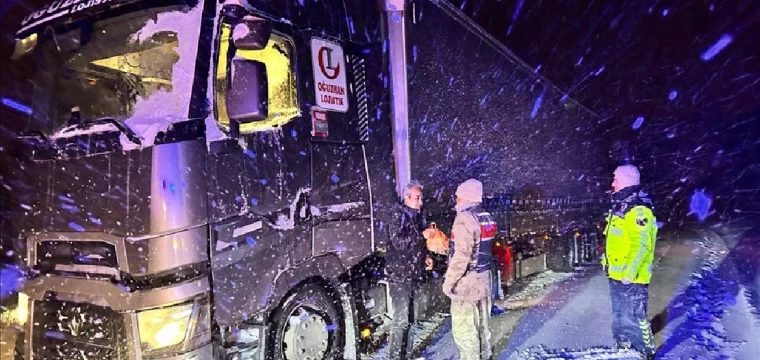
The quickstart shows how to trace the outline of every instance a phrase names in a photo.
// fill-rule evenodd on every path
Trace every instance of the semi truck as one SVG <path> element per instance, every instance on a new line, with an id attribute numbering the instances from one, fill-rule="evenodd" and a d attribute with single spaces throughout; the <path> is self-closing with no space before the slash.
<path id="1" fill-rule="evenodd" d="M 16 311 L 23 333 L 16 342 L 16 356 L 26 359 L 98 358 L 109 359 L 359 359 L 388 326 L 393 303 L 383 276 L 383 257 L 390 229 L 390 211 L 413 176 L 426 184 L 428 216 L 442 225 L 453 217 L 451 194 L 456 183 L 470 177 L 480 177 L 489 192 L 514 192 L 531 183 L 554 195 L 594 196 L 601 190 L 596 177 L 604 160 L 591 113 L 540 76 L 446 1 L 368 1 L 56 0 L 29 14 L 20 24 L 13 59 L 24 66 L 31 84 L 29 130 L 20 137 L 31 155 L 22 172 L 28 191 L 16 194 L 24 214 L 13 221 L 21 230 L 15 245 L 29 277 L 19 293 Z M 421 299 L 438 298 L 440 286 L 432 285 Z"/>

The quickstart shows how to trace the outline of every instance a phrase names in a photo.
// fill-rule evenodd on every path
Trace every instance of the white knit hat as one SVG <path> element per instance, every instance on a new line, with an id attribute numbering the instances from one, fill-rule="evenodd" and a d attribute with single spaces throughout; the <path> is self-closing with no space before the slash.
<path id="1" fill-rule="evenodd" d="M 464 182 L 458 186 L 455 195 L 460 198 L 467 201 L 475 203 L 482 203 L 483 191 L 483 187 L 481 182 L 475 179 L 469 179 Z"/>
<path id="2" fill-rule="evenodd" d="M 623 188 L 640 184 L 640 173 L 636 166 L 632 165 L 620 165 L 614 172 L 615 177 L 616 177 L 621 188 Z"/>

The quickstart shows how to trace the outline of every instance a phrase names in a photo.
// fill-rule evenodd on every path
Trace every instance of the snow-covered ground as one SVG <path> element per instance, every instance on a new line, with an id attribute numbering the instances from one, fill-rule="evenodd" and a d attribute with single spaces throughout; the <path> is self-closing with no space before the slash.
<path id="1" fill-rule="evenodd" d="M 508 291 L 507 297 L 503 300 L 497 301 L 498 306 L 508 309 L 521 309 L 541 301 L 551 287 L 573 277 L 574 273 L 562 273 L 547 271 L 516 282 Z M 443 314 L 436 314 L 429 320 L 416 324 L 412 331 L 414 340 L 414 349 L 426 358 L 437 358 L 436 347 L 443 343 L 448 344 L 439 350 L 443 353 L 456 353 L 450 333 L 450 318 Z M 364 356 L 377 360 L 391 359 L 386 345 L 373 354 Z M 498 317 L 499 322 L 509 318 L 513 313 Z"/>
<path id="2" fill-rule="evenodd" d="M 649 313 L 658 349 L 657 359 L 726 359 L 749 360 L 760 359 L 760 238 L 760 227 L 737 229 L 718 228 L 662 234 L 657 246 L 654 274 L 650 290 Z M 548 272 L 534 276 L 512 287 L 508 292 L 508 298 L 498 304 L 511 309 L 491 319 L 492 344 L 499 359 L 634 359 L 638 356 L 632 352 L 615 352 L 611 350 L 610 309 L 607 281 L 600 269 L 587 269 L 573 274 Z M 421 357 L 431 360 L 458 360 L 457 350 L 452 338 L 450 317 L 437 315 L 414 328 L 415 346 Z M 365 359 L 392 359 L 385 346 L 373 355 L 364 355 Z M 4 336 L 1 342 L 4 351 L 13 341 Z M 8 354 L 2 353 L 0 359 L 10 358 Z"/>
<path id="3" fill-rule="evenodd" d="M 548 360 L 571 359 L 593 359 L 597 360 L 602 359 L 613 360 L 639 360 L 641 357 L 640 353 L 632 350 L 621 350 L 617 351 L 604 347 L 596 347 L 584 349 L 564 349 L 556 350 L 548 349 L 542 346 L 537 346 L 514 354 L 510 359 L 527 360 Z"/>
<path id="4" fill-rule="evenodd" d="M 440 333 L 442 328 L 448 321 L 448 316 L 441 314 L 436 314 L 426 321 L 418 322 L 412 329 L 412 335 L 414 343 L 413 348 L 418 352 L 425 348 L 433 337 L 438 333 Z M 363 354 L 363 358 L 367 358 L 375 360 L 390 360 L 394 359 L 388 352 L 388 346 L 386 345 L 377 350 L 377 352 L 373 354 Z"/>
<path id="5" fill-rule="evenodd" d="M 692 272 L 684 289 L 672 300 L 668 310 L 667 324 L 664 329 L 665 338 L 658 355 L 664 359 L 708 358 L 713 359 L 760 359 L 760 318 L 756 308 L 751 303 L 757 295 L 757 288 L 753 288 L 752 283 L 743 280 L 749 275 L 743 271 L 742 264 L 749 260 L 746 255 L 756 253 L 759 246 L 758 238 L 744 240 L 754 242 L 753 247 L 746 243 L 729 248 L 724 238 L 711 231 L 700 231 L 698 236 L 699 256 L 703 261 L 697 270 Z"/>
<path id="6" fill-rule="evenodd" d="M 551 288 L 559 283 L 569 279 L 575 274 L 569 273 L 555 272 L 550 270 L 535 275 L 520 281 L 516 281 L 508 290 L 504 300 L 495 301 L 497 305 L 505 309 L 516 309 L 532 305 L 536 302 L 541 301 L 543 297 Z"/>
<path id="7" fill-rule="evenodd" d="M 758 312 L 758 256 L 760 252 L 760 240 L 755 233 L 734 229 L 735 239 L 731 238 L 729 233 L 718 234 L 711 230 L 688 231 L 663 234 L 658 245 L 653 281 L 650 287 L 649 315 L 652 320 L 658 348 L 657 359 L 726 359 L 751 360 L 760 359 L 760 316 Z M 558 276 L 550 273 L 534 279 L 536 283 L 523 288 L 532 290 L 511 295 L 515 301 L 526 301 L 520 297 L 539 299 L 535 305 L 528 309 L 511 310 L 491 320 L 492 342 L 500 359 L 634 359 L 638 356 L 632 352 L 615 352 L 611 350 L 613 342 L 610 330 L 610 309 L 607 280 L 599 269 L 578 273 L 565 281 L 551 282 L 546 279 Z M 440 330 L 435 334 L 422 354 L 426 359 L 454 360 L 459 358 L 450 331 L 450 321 L 446 319 Z"/>

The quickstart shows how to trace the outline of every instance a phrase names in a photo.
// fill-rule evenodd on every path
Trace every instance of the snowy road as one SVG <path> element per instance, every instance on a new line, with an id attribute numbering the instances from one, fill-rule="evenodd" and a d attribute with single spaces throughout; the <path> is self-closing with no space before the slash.
<path id="1" fill-rule="evenodd" d="M 758 312 L 758 266 L 760 250 L 760 239 L 757 232 L 746 228 L 732 228 L 725 231 L 718 229 L 663 234 L 657 246 L 656 266 L 650 290 L 649 316 L 652 321 L 658 350 L 657 359 L 714 359 L 725 358 L 747 360 L 760 358 L 760 316 Z M 546 358 L 538 353 L 559 353 L 567 349 L 581 349 L 611 347 L 613 342 L 610 331 L 610 308 L 607 281 L 600 269 L 580 273 L 550 289 L 539 304 L 529 310 L 514 310 L 492 319 L 492 340 L 500 359 Z M 453 360 L 458 358 L 447 320 L 422 354 L 426 359 Z M 565 355 L 558 358 L 573 358 Z"/>
<path id="2" fill-rule="evenodd" d="M 697 231 L 686 231 L 663 234 L 658 242 L 653 281 L 650 287 L 649 313 L 658 348 L 657 359 L 725 359 L 754 360 L 760 358 L 760 241 L 760 228 L 730 226 Z M 511 310 L 491 320 L 492 342 L 499 355 L 497 359 L 523 359 L 574 358 L 560 352 L 564 349 L 585 349 L 611 346 L 609 295 L 606 278 L 599 268 L 577 273 L 534 297 L 539 300 L 535 306 L 527 309 Z M 425 347 L 421 355 L 430 360 L 456 360 L 458 356 L 451 334 L 451 324 L 448 318 L 439 317 L 435 323 L 426 324 L 423 334 Z M 10 348 L 13 341 L 7 328 L 2 331 L 0 359 L 11 359 Z M 373 359 L 386 359 L 388 349 L 382 349 Z M 563 279 L 555 275 L 535 277 L 538 284 L 548 278 Z M 605 358 L 628 359 L 625 355 Z"/>

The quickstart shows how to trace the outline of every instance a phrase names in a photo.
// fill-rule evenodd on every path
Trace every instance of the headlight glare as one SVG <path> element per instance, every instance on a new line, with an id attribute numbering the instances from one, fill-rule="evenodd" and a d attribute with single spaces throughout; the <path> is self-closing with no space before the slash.
<path id="1" fill-rule="evenodd" d="M 138 325 L 143 356 L 160 356 L 192 350 L 211 341 L 209 304 L 207 299 L 200 299 L 191 302 L 169 307 L 138 312 Z"/>
<path id="2" fill-rule="evenodd" d="M 16 323 L 20 326 L 24 326 L 26 324 L 29 313 L 28 311 L 29 299 L 27 295 L 23 293 L 18 293 L 18 299 L 17 306 L 15 310 Z"/>
<path id="3" fill-rule="evenodd" d="M 161 348 L 170 346 L 175 345 L 179 343 L 184 340 L 185 332 L 181 326 L 174 322 L 165 325 L 158 330 L 153 338 L 148 341 L 153 340 L 150 345 L 155 348 Z"/>

